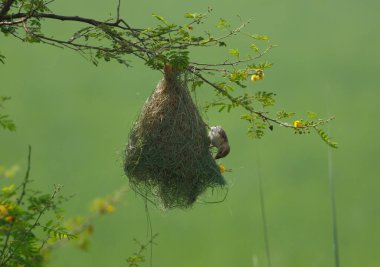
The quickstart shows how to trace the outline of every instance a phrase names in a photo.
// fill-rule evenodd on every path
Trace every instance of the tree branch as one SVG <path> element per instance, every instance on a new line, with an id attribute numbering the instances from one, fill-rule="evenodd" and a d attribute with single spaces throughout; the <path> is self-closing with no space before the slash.
<path id="1" fill-rule="evenodd" d="M 237 99 L 227 92 L 222 88 L 215 84 L 211 82 L 195 70 L 191 68 L 188 68 L 188 70 L 198 77 L 203 81 L 214 88 L 220 93 L 224 96 L 228 98 L 231 102 L 239 105 L 251 113 L 257 114 L 259 116 L 265 121 L 270 121 L 272 122 L 280 125 L 287 128 L 295 128 L 295 127 L 291 125 L 269 117 L 263 114 L 263 112 L 255 110 L 251 106 L 244 103 L 238 101 Z"/>
<path id="2" fill-rule="evenodd" d="M 228 31 L 218 36 L 206 31 L 206 35 L 191 34 L 194 25 L 201 23 L 203 18 L 208 17 L 204 14 L 186 14 L 186 18 L 192 18 L 193 20 L 183 25 L 179 25 L 167 22 L 163 17 L 154 15 L 161 23 L 156 27 L 140 29 L 130 27 L 127 22 L 120 17 L 121 0 L 116 0 L 116 17 L 103 21 L 91 18 L 76 16 L 68 16 L 52 13 L 43 8 L 20 9 L 18 13 L 8 14 L 9 9 L 5 11 L 7 5 L 15 2 L 10 0 L 2 0 L 6 2 L 2 9 L 3 15 L 0 19 L 0 27 L 4 24 L 4 29 L 15 36 L 22 24 L 26 34 L 24 40 L 30 42 L 39 42 L 60 47 L 64 47 L 74 50 L 97 65 L 100 58 L 106 61 L 114 60 L 127 65 L 124 56 L 131 54 L 141 59 L 152 69 L 161 70 L 164 64 L 173 64 L 180 68 L 185 68 L 194 75 L 199 83 L 209 84 L 227 103 L 223 103 L 221 110 L 225 107 L 231 108 L 240 107 L 249 112 L 255 122 L 260 119 L 263 124 L 269 124 L 270 128 L 272 123 L 298 131 L 316 127 L 330 120 L 310 121 L 296 127 L 290 123 L 280 121 L 284 118 L 280 116 L 271 117 L 268 113 L 256 108 L 254 101 L 261 103 L 264 107 L 273 105 L 272 93 L 260 97 L 248 93 L 235 96 L 230 91 L 233 86 L 246 87 L 244 83 L 251 74 L 253 79 L 258 71 L 270 67 L 270 63 L 254 64 L 256 60 L 267 54 L 274 46 L 269 44 L 262 52 L 254 43 L 250 46 L 255 53 L 240 59 L 238 49 L 236 49 L 237 58 L 219 63 L 195 62 L 190 60 L 189 49 L 194 47 L 227 46 L 225 40 L 242 33 L 252 38 L 260 40 L 268 40 L 257 38 L 253 35 L 241 32 L 250 21 L 244 22 L 239 26 L 235 28 L 222 24 L 219 30 Z M 87 25 L 77 30 L 69 40 L 53 36 L 46 36 L 41 30 L 41 23 L 44 19 L 69 21 Z M 219 73 L 223 78 L 227 79 L 227 83 L 217 83 L 204 75 L 208 73 Z M 271 104 L 264 104 L 268 100 Z M 200 85 L 194 84 L 194 88 Z"/>
<path id="3" fill-rule="evenodd" d="M 4 4 L 3 8 L 0 11 L 0 19 L 2 18 L 9 12 L 10 8 L 15 0 L 7 0 Z"/>
<path id="4" fill-rule="evenodd" d="M 1 21 L 10 21 L 14 19 L 25 18 L 25 17 L 30 18 L 46 18 L 64 21 L 69 21 L 80 22 L 88 24 L 95 26 L 104 25 L 115 27 L 126 30 L 130 29 L 119 24 L 123 21 L 119 19 L 114 22 L 101 21 L 89 18 L 82 17 L 78 16 L 68 16 L 60 15 L 49 13 L 35 13 L 31 14 L 23 13 L 17 13 L 15 14 L 8 15 L 1 17 Z M 137 30 L 139 29 L 135 29 L 133 30 Z"/>

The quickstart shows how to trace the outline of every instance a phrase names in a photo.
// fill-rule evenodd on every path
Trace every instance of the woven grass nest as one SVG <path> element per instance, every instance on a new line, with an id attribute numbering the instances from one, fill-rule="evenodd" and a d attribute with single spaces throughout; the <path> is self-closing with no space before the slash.
<path id="1" fill-rule="evenodd" d="M 126 148 L 124 170 L 129 179 L 132 189 L 165 209 L 176 208 L 187 208 L 192 206 L 199 196 L 209 188 L 222 187 L 226 184 L 218 166 L 212 156 L 209 149 L 210 142 L 207 133 L 206 125 L 202 119 L 188 91 L 186 78 L 183 73 L 168 65 L 164 69 L 164 76 L 144 106 L 137 120 L 133 125 Z"/>

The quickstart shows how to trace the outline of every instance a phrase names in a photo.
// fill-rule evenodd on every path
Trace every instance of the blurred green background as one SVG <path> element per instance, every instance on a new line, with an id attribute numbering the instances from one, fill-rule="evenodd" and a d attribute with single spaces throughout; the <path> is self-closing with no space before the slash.
<path id="1" fill-rule="evenodd" d="M 257 89 L 277 92 L 277 110 L 286 109 L 300 113 L 312 110 L 322 116 L 335 115 L 337 119 L 331 123 L 329 131 L 341 147 L 332 153 L 333 173 L 336 184 L 336 195 L 341 267 L 380 267 L 380 250 L 379 135 L 378 112 L 379 95 L 378 76 L 380 56 L 379 14 L 380 1 L 303 1 L 299 0 L 285 1 L 185 1 L 163 0 L 159 1 L 122 1 L 122 14 L 133 27 L 144 27 L 158 23 L 150 15 L 154 12 L 176 23 L 184 23 L 183 14 L 187 12 L 205 12 L 209 6 L 215 10 L 208 22 L 213 27 L 220 16 L 239 24 L 238 13 L 243 19 L 254 18 L 247 31 L 269 35 L 272 43 L 280 45 L 266 57 L 276 64 L 266 74 L 265 80 L 255 84 Z M 260 170 L 265 197 L 272 262 L 273 267 L 333 266 L 332 237 L 328 180 L 328 148 L 316 135 L 296 136 L 290 131 L 276 127 L 261 140 L 250 140 L 245 134 L 247 125 L 239 120 L 240 110 L 227 115 L 211 112 L 206 116 L 209 124 L 222 124 L 228 133 L 232 149 L 231 154 L 221 162 L 234 171 L 225 175 L 230 185 L 227 201 L 212 205 L 198 204 L 188 211 L 177 210 L 164 212 L 151 207 L 150 212 L 154 231 L 160 233 L 153 254 L 153 266 L 229 266 L 266 266 L 263 232 L 258 191 L 258 174 Z M 136 118 L 143 104 L 160 78 L 160 73 L 152 71 L 132 58 L 133 68 L 128 69 L 115 63 L 102 64 L 96 67 L 71 51 L 40 45 L 25 44 L 17 40 L 0 36 L 0 50 L 7 58 L 5 65 L 0 65 L 0 95 L 11 96 L 13 100 L 7 104 L 7 109 L 18 126 L 16 133 L 1 132 L 0 147 L 0 162 L 8 166 L 18 163 L 25 168 L 28 143 L 33 146 L 32 169 L 33 187 L 49 192 L 56 183 L 64 185 L 64 194 L 76 196 L 65 206 L 68 217 L 87 213 L 91 199 L 109 194 L 126 183 L 128 179 L 123 175 L 121 158 L 131 124 Z M 95 231 L 88 253 L 67 246 L 53 253 L 49 266 L 126 266 L 125 259 L 138 249 L 132 239 L 146 240 L 147 223 L 142 199 L 129 191 L 124 204 L 118 207 L 114 214 L 100 218 L 95 224 Z M 116 1 L 67 0 L 54 2 L 52 8 L 60 14 L 85 16 L 104 19 L 115 13 Z M 48 31 L 58 35 L 70 37 L 71 29 L 66 23 L 48 24 Z M 199 103 L 210 100 L 208 93 L 198 92 Z M 215 60 L 208 52 L 197 51 L 195 56 Z M 210 92 L 211 88 L 203 87 L 204 92 Z M 230 45 L 241 45 L 236 41 Z"/>

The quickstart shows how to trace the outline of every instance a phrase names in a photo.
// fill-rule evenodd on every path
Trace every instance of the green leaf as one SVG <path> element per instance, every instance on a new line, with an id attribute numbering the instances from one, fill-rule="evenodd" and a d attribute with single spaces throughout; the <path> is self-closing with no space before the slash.
<path id="1" fill-rule="evenodd" d="M 218 110 L 218 112 L 222 112 L 226 107 L 226 105 L 222 105 Z"/>
<path id="2" fill-rule="evenodd" d="M 223 41 L 219 41 L 218 44 L 220 47 L 224 46 L 225 47 L 228 45 L 224 42 Z"/>
<path id="3" fill-rule="evenodd" d="M 158 20 L 163 22 L 164 24 L 168 24 L 168 22 L 164 19 L 165 18 L 154 13 L 152 13 L 152 16 Z"/>
<path id="4" fill-rule="evenodd" d="M 250 46 L 250 48 L 257 52 L 259 52 L 259 48 L 255 45 L 257 44 L 252 43 Z"/>
<path id="5" fill-rule="evenodd" d="M 201 15 L 203 14 L 195 13 L 185 13 L 184 16 L 185 18 L 198 19 L 203 16 Z"/>
<path id="6" fill-rule="evenodd" d="M 252 64 L 248 65 L 249 68 L 254 69 L 262 69 L 269 68 L 273 66 L 273 63 L 271 63 L 266 61 L 258 64 Z"/>
<path id="7" fill-rule="evenodd" d="M 308 110 L 307 115 L 309 119 L 314 119 L 318 117 L 317 114 L 317 113 L 310 111 L 309 112 Z"/>
<path id="8" fill-rule="evenodd" d="M 10 120 L 8 115 L 1 115 L 0 113 L 0 127 L 1 125 L 3 129 L 8 130 L 12 132 L 16 130 L 16 126 L 14 122 L 11 119 Z"/>
<path id="9" fill-rule="evenodd" d="M 196 13 L 185 13 L 184 16 L 186 18 L 195 18 L 196 17 Z"/>
<path id="10" fill-rule="evenodd" d="M 338 143 L 331 140 L 331 138 L 321 129 L 315 128 L 315 129 L 323 141 L 331 147 L 334 148 L 338 148 Z"/>
<path id="11" fill-rule="evenodd" d="M 177 68 L 179 69 L 183 69 L 188 66 L 189 62 L 189 58 L 188 56 L 189 52 L 185 50 L 179 50 L 181 51 L 175 50 L 170 50 L 166 55 L 166 56 L 169 60 L 170 64 L 171 64 Z"/>
<path id="12" fill-rule="evenodd" d="M 245 69 L 242 70 L 236 70 L 230 73 L 229 76 L 230 81 L 231 81 L 238 84 L 239 86 L 243 86 L 238 82 L 246 80 L 247 76 L 247 73 Z"/>
<path id="13" fill-rule="evenodd" d="M 191 81 L 191 88 L 193 92 L 196 88 L 197 88 L 201 86 L 203 86 L 201 85 L 205 82 L 204 81 L 195 79 Z"/>
<path id="14" fill-rule="evenodd" d="M 276 115 L 277 117 L 277 119 L 281 119 L 290 117 L 295 115 L 297 113 L 293 112 L 287 112 L 283 110 L 282 111 L 278 111 Z"/>
<path id="15" fill-rule="evenodd" d="M 266 124 L 262 122 L 258 121 L 254 121 L 250 126 L 248 130 L 248 136 L 254 139 L 259 139 L 263 137 L 265 133 L 264 130 L 266 128 Z"/>
<path id="16" fill-rule="evenodd" d="M 269 37 L 265 35 L 261 35 L 255 34 L 256 35 L 252 35 L 252 37 L 258 40 L 269 40 Z"/>
<path id="17" fill-rule="evenodd" d="M 229 50 L 229 54 L 230 54 L 234 56 L 239 57 L 240 55 L 240 53 L 238 49 L 231 49 Z"/>
<path id="18" fill-rule="evenodd" d="M 220 18 L 216 25 L 217 28 L 220 29 L 226 29 L 230 27 L 230 25 L 225 19 L 221 18 Z"/>
<path id="19" fill-rule="evenodd" d="M 275 99 L 273 98 L 277 95 L 274 93 L 262 91 L 258 91 L 260 92 L 255 93 L 254 98 L 263 105 L 263 107 L 273 106 L 275 103 Z"/>
<path id="20" fill-rule="evenodd" d="M 41 41 L 41 39 L 37 36 L 31 34 L 27 34 L 25 38 L 24 39 L 25 42 L 34 43 L 40 43 Z"/>
<path id="21" fill-rule="evenodd" d="M 6 57 L 0 53 L 0 62 L 4 64 L 5 64 L 5 59 Z"/>
<path id="22" fill-rule="evenodd" d="M 243 120 L 252 121 L 252 119 L 255 117 L 251 114 L 244 114 L 246 115 L 242 115 L 240 118 Z"/>
<path id="23" fill-rule="evenodd" d="M 6 114 L 2 114 L 0 111 L 0 125 L 3 129 L 11 131 L 11 132 L 16 130 L 16 126 L 14 122 L 8 117 L 10 116 Z M 4 108 L 3 107 L 3 103 L 6 101 L 10 100 L 12 98 L 4 96 L 0 96 L 0 109 Z"/>
<path id="24" fill-rule="evenodd" d="M 262 69 L 269 68 L 273 66 L 273 63 L 267 62 L 263 62 L 265 63 L 261 63 L 260 66 Z"/>

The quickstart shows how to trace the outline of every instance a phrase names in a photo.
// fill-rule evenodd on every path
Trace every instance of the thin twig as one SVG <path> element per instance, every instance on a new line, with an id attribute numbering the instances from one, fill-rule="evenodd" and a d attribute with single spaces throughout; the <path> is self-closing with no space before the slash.
<path id="1" fill-rule="evenodd" d="M 192 66 L 188 66 L 187 70 L 192 73 L 203 81 L 207 84 L 216 89 L 218 92 L 229 100 L 234 104 L 241 106 L 252 114 L 256 114 L 265 122 L 272 122 L 279 125 L 283 127 L 295 129 L 315 128 L 328 122 L 334 119 L 336 117 L 331 117 L 325 120 L 318 120 L 317 122 L 308 124 L 307 126 L 296 127 L 286 122 L 281 121 L 270 117 L 266 115 L 265 116 L 266 112 L 256 110 L 250 105 L 241 101 L 230 94 L 225 90 L 216 84 L 212 82 L 207 79 L 202 75 L 200 73 L 197 69 Z"/>
<path id="2" fill-rule="evenodd" d="M 22 186 L 22 190 L 19 198 L 17 202 L 17 205 L 19 205 L 21 204 L 26 192 L 26 186 L 29 181 L 29 177 L 31 166 L 31 149 L 32 149 L 30 145 L 28 147 L 27 169 L 24 180 Z"/>
<path id="3" fill-rule="evenodd" d="M 29 30 L 24 20 L 23 25 L 25 30 L 28 34 L 32 35 L 40 39 L 58 43 L 66 47 L 77 51 L 82 48 L 85 49 L 91 49 L 103 51 L 108 52 L 114 52 L 127 53 L 132 54 L 146 61 L 146 60 L 143 56 L 138 53 L 141 52 L 145 52 L 148 57 L 151 52 L 146 48 L 142 47 L 123 38 L 115 34 L 107 29 L 102 29 L 105 33 L 109 35 L 115 42 L 119 43 L 122 48 L 118 49 L 113 49 L 100 46 L 96 46 L 86 45 L 75 43 L 71 40 L 67 41 L 47 37 L 43 35 L 36 34 Z M 135 48 L 137 50 L 132 50 L 128 45 Z M 48 43 L 52 45 L 54 44 Z"/>
<path id="4" fill-rule="evenodd" d="M 135 55 L 139 57 L 141 57 L 134 52 L 136 52 L 140 51 L 140 47 L 137 46 L 137 51 L 131 50 L 126 51 L 125 49 L 112 49 L 104 47 L 98 46 L 85 45 L 76 43 L 70 40 L 69 41 L 65 41 L 53 38 L 46 37 L 46 36 L 33 33 L 27 26 L 25 21 L 22 22 L 24 30 L 28 33 L 28 34 L 38 38 L 43 42 L 50 45 L 57 46 L 55 43 L 61 44 L 61 45 L 66 47 L 77 51 L 83 48 L 84 49 L 91 49 L 103 51 L 108 52 L 127 52 Z M 122 38 L 120 36 L 121 40 L 125 41 L 127 41 Z M 108 31 L 104 30 L 108 33 L 111 33 Z M 46 41 L 50 41 L 51 42 L 46 42 Z M 46 40 L 45 42 L 42 40 Z"/>
<path id="5" fill-rule="evenodd" d="M 119 21 L 111 22 L 106 22 L 84 17 L 76 16 L 68 16 L 60 15 L 49 13 L 39 13 L 35 12 L 31 14 L 24 13 L 20 13 L 8 15 L 2 17 L 2 20 L 11 20 L 28 16 L 28 15 L 33 18 L 46 18 L 64 21 L 69 21 L 80 22 L 88 24 L 95 26 L 105 25 L 115 27 L 126 30 L 128 29 L 120 25 L 120 19 Z"/>
<path id="6" fill-rule="evenodd" d="M 244 103 L 243 103 L 234 97 L 225 90 L 219 86 L 211 82 L 207 79 L 205 78 L 199 73 L 195 70 L 189 66 L 188 70 L 205 82 L 214 88 L 220 93 L 224 96 L 228 98 L 231 102 L 239 105 L 251 113 L 257 114 L 259 116 L 265 121 L 270 121 L 274 123 L 278 124 L 284 127 L 291 128 L 295 128 L 295 127 L 289 124 L 269 117 L 265 115 L 264 114 L 263 112 L 259 111 L 256 110 L 252 107 Z"/>
<path id="7" fill-rule="evenodd" d="M 31 153 L 32 149 L 30 145 L 28 146 L 27 167 L 27 168 L 25 176 L 23 182 L 21 186 L 21 192 L 20 196 L 17 200 L 17 205 L 20 205 L 26 193 L 26 185 L 27 185 L 29 181 L 29 177 L 31 166 Z M 8 248 L 8 245 L 9 241 L 14 225 L 15 221 L 13 221 L 10 226 L 10 228 L 8 232 L 7 233 L 6 237 L 1 253 L 1 259 L 0 266 L 5 266 L 5 263 L 9 260 L 6 260 L 5 253 Z"/>
<path id="8" fill-rule="evenodd" d="M 245 63 L 253 61 L 258 59 L 262 57 L 266 54 L 273 48 L 276 46 L 270 45 L 265 50 L 254 57 L 240 60 L 238 60 L 231 62 L 225 61 L 227 62 L 211 64 L 207 63 L 204 63 L 190 62 L 190 64 L 199 66 L 212 67 L 231 66 L 236 66 L 242 63 Z M 203 68 L 199 68 L 199 69 L 203 70 Z M 213 70 L 218 70 L 216 69 L 215 69 Z"/>
<path id="9" fill-rule="evenodd" d="M 50 203 L 48 203 L 41 209 L 37 216 L 37 217 L 34 222 L 28 229 L 25 233 L 24 236 L 26 237 L 30 235 L 33 229 L 35 229 L 39 224 L 39 222 L 42 216 L 51 206 L 50 207 Z M 8 253 L 7 257 L 4 257 L 4 261 L 3 261 L 1 266 L 6 266 L 7 263 L 13 256 L 23 244 L 24 244 L 25 240 L 21 240 L 21 241 L 12 251 Z M 53 201 L 55 197 L 59 192 L 61 188 L 60 186 L 56 186 L 51 196 L 50 201 Z"/>
<path id="10" fill-rule="evenodd" d="M 149 211 L 148 203 L 147 199 L 148 197 L 146 193 L 146 197 L 144 201 L 146 217 L 147 221 L 147 236 L 151 241 L 154 237 L 153 236 L 153 230 L 152 223 Z M 150 243 L 150 267 L 152 267 L 153 263 L 153 243 Z"/>
<path id="11" fill-rule="evenodd" d="M 121 0 L 118 0 L 117 9 L 117 16 L 116 21 L 119 21 L 120 19 L 120 4 Z"/>

